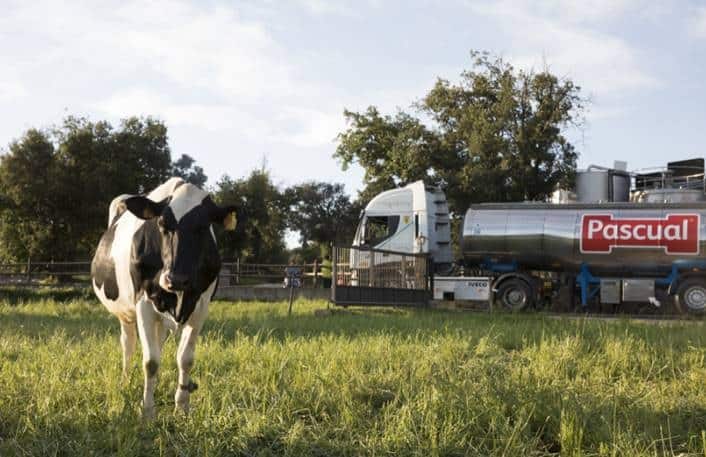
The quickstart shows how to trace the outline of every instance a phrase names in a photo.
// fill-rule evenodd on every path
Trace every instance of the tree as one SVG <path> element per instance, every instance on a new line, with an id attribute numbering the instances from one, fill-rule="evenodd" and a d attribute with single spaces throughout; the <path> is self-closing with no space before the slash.
<path id="1" fill-rule="evenodd" d="M 366 202 L 379 192 L 410 183 L 420 179 L 430 182 L 436 180 L 434 164 L 443 158 L 438 156 L 441 146 L 438 136 L 411 115 L 400 111 L 394 116 L 382 116 L 376 107 L 372 106 L 363 113 L 343 111 L 350 128 L 338 136 L 339 143 L 335 156 L 340 159 L 344 170 L 352 163 L 356 162 L 365 169 L 364 181 L 365 187 L 360 197 L 361 201 Z"/>
<path id="2" fill-rule="evenodd" d="M 219 233 L 220 239 L 219 245 L 224 258 L 240 258 L 249 262 L 276 263 L 285 262 L 287 255 L 284 243 L 284 235 L 287 225 L 288 204 L 283 193 L 274 185 L 268 172 L 262 168 L 251 172 L 248 177 L 235 180 L 226 175 L 221 178 L 216 186 L 215 198 L 218 203 L 224 205 L 238 205 L 246 216 L 246 220 L 240 222 L 236 231 Z"/>
<path id="3" fill-rule="evenodd" d="M 302 245 L 304 249 L 312 242 L 321 246 L 327 246 L 331 243 L 350 243 L 353 237 L 356 226 L 359 209 L 358 205 L 351 202 L 349 196 L 345 194 L 343 185 L 312 181 L 291 187 L 286 192 L 287 200 L 290 204 L 289 211 L 288 225 L 290 229 L 299 232 Z"/>
<path id="4" fill-rule="evenodd" d="M 186 154 L 182 154 L 179 159 L 172 163 L 172 170 L 171 172 L 172 176 L 177 176 L 182 178 L 186 181 L 195 185 L 198 187 L 203 187 L 206 183 L 208 178 L 206 176 L 202 167 L 195 165 L 195 159 Z"/>
<path id="5" fill-rule="evenodd" d="M 53 185 L 55 194 L 61 197 L 64 203 L 60 209 L 59 228 L 65 240 L 52 251 L 52 258 L 67 259 L 90 257 L 107 222 L 107 210 L 112 199 L 121 194 L 146 193 L 170 177 L 171 156 L 167 138 L 167 128 L 162 122 L 149 118 L 142 119 L 133 117 L 121 121 L 119 128 L 115 129 L 108 123 L 104 121 L 94 123 L 86 119 L 68 118 L 55 135 L 58 146 L 54 159 L 57 169 L 56 179 Z"/>
<path id="6" fill-rule="evenodd" d="M 0 250 L 0 257 L 6 260 L 22 259 L 50 250 L 55 240 L 54 223 L 56 219 L 56 209 L 59 203 L 53 193 L 47 191 L 47 187 L 53 180 L 55 169 L 53 161 L 54 147 L 47 132 L 31 128 L 19 139 L 10 144 L 8 153 L 0 158 L 0 193 L 3 197 L 3 204 L 0 210 L 0 239 L 2 243 Z"/>
<path id="7" fill-rule="evenodd" d="M 171 159 L 167 138 L 167 127 L 159 121 L 149 118 L 131 118 L 121 121 L 119 129 L 115 129 L 107 122 L 91 122 L 84 118 L 68 117 L 62 125 L 49 131 L 30 129 L 18 140 L 10 144 L 8 152 L 0 157 L 0 193 L 3 197 L 0 207 L 0 257 L 7 259 L 23 259 L 27 257 L 44 260 L 68 260 L 89 258 L 106 226 L 108 207 L 113 198 L 121 194 L 146 192 L 170 177 Z"/>
<path id="8" fill-rule="evenodd" d="M 416 106 L 419 112 L 430 119 L 433 127 L 427 127 L 418 119 L 402 112 L 394 116 L 381 116 L 373 106 L 364 114 L 344 112 L 350 126 L 338 136 L 339 144 L 334 155 L 341 160 L 344 168 L 355 161 L 365 169 L 365 183 L 375 192 L 363 191 L 362 198 L 378 192 L 381 185 L 389 188 L 418 179 L 445 187 L 452 211 L 461 215 L 472 202 L 538 200 L 546 199 L 557 186 L 570 187 L 575 173 L 577 154 L 574 147 L 562 134 L 562 129 L 580 123 L 583 106 L 579 87 L 569 80 L 556 77 L 547 70 L 538 73 L 515 69 L 500 58 L 492 59 L 486 54 L 472 52 L 473 68 L 462 73 L 459 85 L 440 79 Z"/>
<path id="9" fill-rule="evenodd" d="M 545 70 L 539 73 L 517 70 L 499 58 L 492 60 L 485 54 L 473 53 L 474 61 L 473 69 L 463 73 L 461 83 L 455 86 L 441 78 L 423 100 L 421 109 L 437 123 L 444 147 L 451 151 L 451 169 L 446 170 L 443 177 L 449 188 L 449 200 L 455 203 L 455 207 L 465 209 L 471 202 L 488 201 L 544 200 L 559 186 L 569 187 L 573 184 L 577 155 L 575 149 L 561 133 L 562 129 L 580 120 L 583 104 L 579 94 L 580 88 L 569 80 L 562 80 Z"/>

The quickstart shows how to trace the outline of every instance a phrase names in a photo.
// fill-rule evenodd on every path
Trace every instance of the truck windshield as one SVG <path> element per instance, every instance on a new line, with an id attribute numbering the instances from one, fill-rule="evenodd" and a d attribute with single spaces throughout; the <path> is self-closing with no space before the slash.
<path id="1" fill-rule="evenodd" d="M 365 223 L 364 240 L 365 244 L 371 245 L 375 245 L 379 244 L 396 233 L 399 224 L 400 216 L 374 216 L 372 217 L 368 217 Z"/>

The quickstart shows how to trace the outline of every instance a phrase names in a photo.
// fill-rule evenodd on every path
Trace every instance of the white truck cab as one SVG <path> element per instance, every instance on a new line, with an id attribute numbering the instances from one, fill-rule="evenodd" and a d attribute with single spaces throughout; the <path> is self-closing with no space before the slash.
<path id="1" fill-rule="evenodd" d="M 353 242 L 353 246 L 408 253 L 430 253 L 436 266 L 447 267 L 453 263 L 453 255 L 451 243 L 449 211 L 445 195 L 440 189 L 426 186 L 422 181 L 417 181 L 404 187 L 383 192 L 374 197 L 363 210 Z"/>

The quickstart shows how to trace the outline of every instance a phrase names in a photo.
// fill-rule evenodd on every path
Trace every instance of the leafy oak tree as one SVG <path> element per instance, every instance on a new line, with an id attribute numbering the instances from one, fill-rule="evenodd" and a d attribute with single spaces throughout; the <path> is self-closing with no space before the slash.
<path id="1" fill-rule="evenodd" d="M 344 170 L 352 163 L 356 162 L 365 169 L 364 181 L 365 187 L 360 196 L 361 202 L 366 202 L 377 193 L 421 179 L 430 182 L 438 181 L 435 171 L 434 163 L 444 161 L 440 154 L 442 146 L 439 136 L 430 130 L 418 119 L 401 111 L 393 115 L 381 115 L 376 107 L 371 106 L 363 113 L 352 112 L 345 109 L 344 114 L 350 127 L 338 136 L 339 142 L 335 155 L 341 161 Z"/>
<path id="2" fill-rule="evenodd" d="M 286 191 L 286 198 L 290 205 L 289 210 L 288 225 L 290 229 L 299 232 L 303 249 L 308 247 L 310 243 L 316 244 L 324 250 L 331 243 L 351 243 L 356 227 L 360 208 L 356 203 L 351 202 L 350 198 L 345 192 L 343 184 L 336 184 L 312 181 L 290 187 Z"/>
<path id="3" fill-rule="evenodd" d="M 272 181 L 268 171 L 264 169 L 256 169 L 247 178 L 233 179 L 226 175 L 222 177 L 216 185 L 215 198 L 218 203 L 225 205 L 239 205 L 242 214 L 246 215 L 247 219 L 239 222 L 236 232 L 219 232 L 219 246 L 225 259 L 241 258 L 244 262 L 279 263 L 286 262 L 287 253 L 284 243 L 284 234 L 287 227 L 287 215 L 289 205 L 284 195 Z"/>
<path id="4" fill-rule="evenodd" d="M 48 192 L 47 188 L 54 181 L 55 169 L 53 159 L 54 147 L 47 132 L 31 128 L 19 139 L 11 143 L 7 153 L 0 158 L 0 194 L 3 198 L 3 203 L 0 209 L 0 255 L 3 260 L 12 260 L 23 259 L 41 252 L 51 251 L 52 245 L 56 241 L 56 208 L 60 203 L 52 192 Z"/>
<path id="5" fill-rule="evenodd" d="M 171 174 L 182 178 L 186 181 L 199 187 L 203 187 L 206 183 L 208 179 L 202 167 L 195 165 L 195 159 L 186 154 L 182 154 L 180 158 L 173 162 Z"/>
<path id="6" fill-rule="evenodd" d="M 571 80 L 559 78 L 546 70 L 539 72 L 518 70 L 500 58 L 490 58 L 488 54 L 472 52 L 473 63 L 471 69 L 462 73 L 460 82 L 455 84 L 440 78 L 434 86 L 415 106 L 418 113 L 431 121 L 428 126 L 411 114 L 400 112 L 393 116 L 382 116 L 374 106 L 363 113 L 344 111 L 349 127 L 338 136 L 339 143 L 334 156 L 340 159 L 344 168 L 355 162 L 364 167 L 366 188 L 360 197 L 364 201 L 382 189 L 403 185 L 418 179 L 445 187 L 452 211 L 460 215 L 472 202 L 544 200 L 558 187 L 572 186 L 576 166 L 577 152 L 563 134 L 567 127 L 581 123 L 583 106 L 580 90 Z"/>
<path id="7" fill-rule="evenodd" d="M 108 207 L 114 197 L 127 193 L 141 193 L 151 190 L 169 177 L 177 164 L 172 164 L 166 126 L 160 121 L 150 118 L 129 118 L 121 121 L 118 128 L 113 128 L 107 121 L 92 122 L 84 118 L 67 117 L 61 125 L 50 130 L 30 129 L 17 140 L 12 142 L 0 159 L 0 260 L 23 260 L 29 257 L 39 260 L 70 260 L 90 258 L 101 234 L 106 228 Z M 186 168 L 196 170 L 191 161 Z"/>

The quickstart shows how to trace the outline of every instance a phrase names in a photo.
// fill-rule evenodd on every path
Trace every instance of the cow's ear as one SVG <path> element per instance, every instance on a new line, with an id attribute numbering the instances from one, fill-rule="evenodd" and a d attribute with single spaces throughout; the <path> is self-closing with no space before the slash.
<path id="1" fill-rule="evenodd" d="M 211 222 L 213 223 L 222 224 L 225 230 L 230 231 L 234 231 L 236 228 L 238 220 L 238 208 L 235 206 L 220 207 L 216 206 L 211 212 Z"/>
<path id="2" fill-rule="evenodd" d="M 169 198 L 159 202 L 155 202 L 148 198 L 141 196 L 133 196 L 135 197 L 130 197 L 123 202 L 128 210 L 137 217 L 141 219 L 151 219 L 160 215 L 169 202 Z"/>

